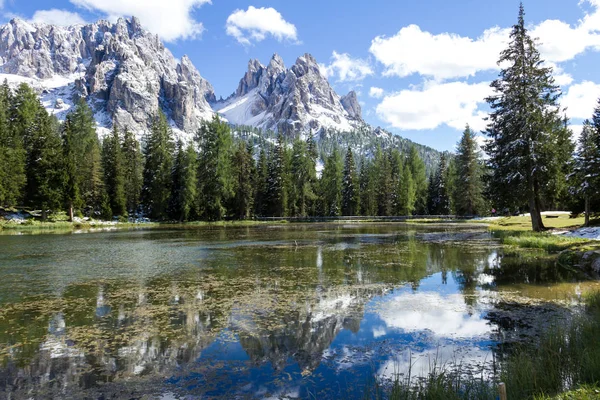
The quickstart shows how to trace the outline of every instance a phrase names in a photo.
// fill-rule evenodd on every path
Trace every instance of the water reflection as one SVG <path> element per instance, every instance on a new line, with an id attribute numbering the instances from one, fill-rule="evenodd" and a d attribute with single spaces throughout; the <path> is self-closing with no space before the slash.
<path id="1" fill-rule="evenodd" d="M 419 235 L 405 227 L 392 225 L 381 227 L 294 228 L 276 229 L 257 228 L 120 232 L 69 236 L 41 236 L 20 242 L 9 236 L 0 237 L 4 251 L 0 257 L 0 301 L 4 304 L 0 312 L 0 389 L 12 398 L 46 397 L 65 398 L 129 397 L 135 395 L 250 397 L 267 398 L 308 396 L 362 398 L 361 389 L 374 374 L 390 379 L 392 373 L 405 373 L 410 364 L 414 375 L 425 374 L 434 356 L 442 363 L 459 360 L 478 367 L 488 357 L 502 327 L 488 317 L 496 308 L 496 286 L 503 276 L 498 264 L 505 261 L 494 247 L 485 245 L 485 233 L 467 233 L 484 245 L 466 247 L 422 242 Z M 73 258 L 64 253 L 66 249 L 79 255 Z"/>

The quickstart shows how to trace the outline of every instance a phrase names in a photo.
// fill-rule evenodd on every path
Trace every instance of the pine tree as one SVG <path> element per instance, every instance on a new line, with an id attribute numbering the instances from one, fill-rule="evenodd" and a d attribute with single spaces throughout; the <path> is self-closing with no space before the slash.
<path id="1" fill-rule="evenodd" d="M 127 201 L 125 193 L 125 182 L 124 159 L 122 152 L 120 136 L 117 128 L 115 124 L 111 135 L 106 137 L 103 142 L 102 158 L 104 174 L 104 181 L 110 207 L 114 215 L 123 216 L 127 214 Z"/>
<path id="2" fill-rule="evenodd" d="M 481 156 L 475 136 L 475 133 L 467 125 L 457 146 L 455 189 L 455 199 L 456 213 L 463 216 L 466 215 L 470 216 L 481 215 L 484 211 L 483 185 L 482 174 L 482 165 Z"/>
<path id="3" fill-rule="evenodd" d="M 401 169 L 401 177 L 397 184 L 398 188 L 399 206 L 398 215 L 411 216 L 415 209 L 417 197 L 417 188 L 408 164 Z"/>
<path id="4" fill-rule="evenodd" d="M 267 215 L 278 217 L 283 217 L 287 215 L 287 198 L 288 194 L 286 184 L 286 150 L 283 135 L 279 133 L 276 145 L 272 152 L 268 167 L 267 188 Z"/>
<path id="5" fill-rule="evenodd" d="M 22 138 L 17 136 L 11 126 L 11 105 L 13 101 L 12 95 L 6 80 L 0 87 L 0 205 L 5 205 L 10 207 L 15 206 L 22 198 L 23 188 L 26 180 L 25 169 L 25 153 Z"/>
<path id="6" fill-rule="evenodd" d="M 53 211 L 60 208 L 62 201 L 62 191 L 64 175 L 62 168 L 62 150 L 58 122 L 54 117 L 50 117 L 40 103 L 28 136 L 28 149 L 26 169 L 27 174 L 26 195 L 26 201 L 30 206 L 42 209 L 42 220 L 46 219 L 48 211 Z"/>
<path id="7" fill-rule="evenodd" d="M 268 162 L 264 142 L 260 148 L 259 156 L 256 169 L 256 184 L 255 207 L 255 214 L 261 216 L 266 215 L 267 209 L 267 203 L 268 195 L 267 191 L 268 171 Z"/>
<path id="8" fill-rule="evenodd" d="M 416 146 L 412 145 L 410 148 L 408 156 L 407 165 L 410 171 L 414 184 L 416 192 L 415 199 L 414 212 L 420 215 L 428 214 L 427 213 L 428 185 L 425 164 L 419 155 Z"/>
<path id="9" fill-rule="evenodd" d="M 195 214 L 195 207 L 197 199 L 197 160 L 198 156 L 192 143 L 186 147 L 181 140 L 178 140 L 173 172 L 170 212 L 171 218 L 175 219 L 181 222 L 188 221 L 191 216 Z"/>
<path id="10" fill-rule="evenodd" d="M 140 146 L 133 133 L 126 129 L 124 133 L 124 137 L 122 145 L 125 196 L 126 202 L 126 208 L 129 214 L 135 213 L 140 204 L 143 181 L 143 175 L 144 161 Z"/>
<path id="11" fill-rule="evenodd" d="M 360 206 L 361 215 L 366 216 L 374 216 L 377 212 L 377 203 L 375 187 L 376 180 L 373 162 L 363 157 L 359 174 Z"/>
<path id="12" fill-rule="evenodd" d="M 298 139 L 293 144 L 291 156 L 290 175 L 294 178 L 290 181 L 289 190 L 289 215 L 306 217 L 311 210 L 311 206 L 316 197 L 314 190 L 314 184 L 316 177 L 314 162 L 309 149 L 309 142 L 305 142 Z"/>
<path id="13" fill-rule="evenodd" d="M 85 208 L 91 216 L 101 211 L 104 195 L 104 190 L 102 164 L 100 145 L 95 128 L 95 121 L 91 110 L 85 101 L 82 98 L 76 105 L 74 111 L 69 114 L 71 127 L 73 134 L 74 151 L 77 157 L 77 181 L 79 185 L 79 192 Z"/>
<path id="14" fill-rule="evenodd" d="M 74 210 L 80 208 L 82 204 L 82 201 L 80 196 L 77 169 L 77 160 L 76 147 L 74 142 L 75 138 L 72 128 L 70 115 L 68 115 L 63 126 L 62 145 L 63 169 L 64 174 L 63 189 L 64 204 L 65 204 L 69 218 L 69 221 L 73 222 L 74 214 Z"/>
<path id="15" fill-rule="evenodd" d="M 376 150 L 374 164 L 377 177 L 377 181 L 376 191 L 378 216 L 391 216 L 393 209 L 393 199 L 394 185 L 392 180 L 392 176 L 390 158 L 390 153 L 382 151 L 380 147 Z"/>
<path id="16" fill-rule="evenodd" d="M 571 180 L 574 184 L 573 191 L 575 195 L 580 195 L 584 198 L 585 206 L 585 226 L 589 226 L 590 208 L 590 201 L 600 194 L 600 131 L 595 128 L 589 120 L 585 120 L 581 134 L 578 141 L 578 146 L 574 161 L 574 171 Z"/>
<path id="17" fill-rule="evenodd" d="M 349 146 L 345 158 L 342 186 L 342 215 L 347 216 L 353 216 L 357 214 L 359 209 L 359 195 L 358 178 L 353 154 L 351 149 Z"/>
<path id="18" fill-rule="evenodd" d="M 323 171 L 320 183 L 321 189 L 321 200 L 323 205 L 322 208 L 325 216 L 339 216 L 341 213 L 341 196 L 343 175 L 342 168 L 343 168 L 341 158 L 338 150 L 334 149 L 326 160 Z"/>
<path id="19" fill-rule="evenodd" d="M 255 177 L 256 173 L 252 151 L 252 147 L 249 143 L 247 146 L 244 142 L 239 141 L 233 157 L 234 172 L 236 177 L 235 198 L 235 204 L 234 208 L 237 218 L 242 219 L 248 219 L 251 215 L 255 194 Z"/>
<path id="20" fill-rule="evenodd" d="M 485 148 L 489 156 L 488 164 L 492 173 L 491 177 L 492 189 L 505 204 L 512 205 L 528 204 L 533 231 L 542 231 L 544 227 L 541 216 L 543 188 L 549 181 L 549 175 L 558 169 L 552 165 L 561 161 L 563 157 L 558 156 L 552 133 L 560 119 L 558 114 L 560 110 L 557 101 L 560 93 L 551 75 L 552 69 L 543 66 L 537 49 L 525 26 L 525 12 L 521 3 L 517 24 L 512 29 L 509 46 L 501 54 L 498 64 L 507 66 L 500 71 L 500 77 L 491 84 L 495 92 L 487 101 L 492 110 L 486 134 L 491 138 Z"/>
<path id="21" fill-rule="evenodd" d="M 435 174 L 432 178 L 429 188 L 429 205 L 428 207 L 431 214 L 436 215 L 449 215 L 451 211 L 450 196 L 447 186 L 448 172 L 447 173 L 448 163 L 445 154 L 442 153 L 439 166 Z"/>
<path id="22" fill-rule="evenodd" d="M 227 214 L 227 206 L 234 195 L 234 189 L 235 179 L 231 163 L 232 143 L 232 138 L 229 126 L 220 120 L 217 115 L 210 121 L 203 123 L 198 132 L 196 139 L 200 150 L 198 169 L 200 206 L 202 218 L 209 221 L 222 220 Z"/>
<path id="23" fill-rule="evenodd" d="M 159 111 L 159 113 L 152 122 L 150 133 L 146 141 L 145 154 L 145 163 L 143 175 L 143 179 L 142 199 L 149 216 L 154 219 L 163 220 L 167 218 L 167 212 L 171 194 L 172 182 L 173 154 L 173 145 L 171 129 L 168 124 L 165 115 Z"/>

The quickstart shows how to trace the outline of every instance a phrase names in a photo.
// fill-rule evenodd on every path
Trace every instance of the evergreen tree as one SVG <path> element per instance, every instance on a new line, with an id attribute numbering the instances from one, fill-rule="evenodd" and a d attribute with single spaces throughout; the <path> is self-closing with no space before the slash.
<path id="1" fill-rule="evenodd" d="M 398 188 L 399 208 L 398 215 L 410 216 L 414 212 L 417 198 L 417 189 L 409 165 L 405 165 L 401 170 L 401 176 L 397 184 Z"/>
<path id="2" fill-rule="evenodd" d="M 255 207 L 255 214 L 261 216 L 266 215 L 268 194 L 267 190 L 268 172 L 268 162 L 264 143 L 260 146 L 260 151 L 256 169 L 256 184 Z"/>
<path id="3" fill-rule="evenodd" d="M 62 201 L 62 188 L 64 174 L 61 163 L 62 155 L 62 149 L 59 133 L 58 122 L 54 117 L 50 117 L 40 103 L 36 115 L 28 135 L 28 149 L 26 169 L 27 174 L 26 195 L 26 201 L 31 207 L 42 209 L 42 220 L 46 219 L 48 211 L 53 211 L 60 208 Z"/>
<path id="4" fill-rule="evenodd" d="M 467 126 L 457 146 L 455 190 L 455 207 L 457 215 L 467 216 L 481 215 L 484 211 L 483 185 L 482 174 L 482 164 L 480 152 L 475 137 L 475 133 Z"/>
<path id="5" fill-rule="evenodd" d="M 234 189 L 235 179 L 231 162 L 232 138 L 229 125 L 221 121 L 217 115 L 210 121 L 204 122 L 200 128 L 197 135 L 198 146 L 200 150 L 198 170 L 200 206 L 202 217 L 206 220 L 213 221 L 223 219 L 227 213 L 227 206 L 234 195 Z"/>
<path id="6" fill-rule="evenodd" d="M 427 213 L 428 185 L 425 164 L 420 156 L 419 157 L 418 151 L 415 145 L 410 147 L 407 163 L 416 191 L 415 196 L 414 212 L 420 215 L 428 214 Z"/>
<path id="7" fill-rule="evenodd" d="M 371 161 L 363 157 L 359 174 L 360 204 L 361 215 L 366 216 L 374 216 L 377 212 L 377 203 L 375 185 L 376 181 L 374 164 Z"/>
<path id="8" fill-rule="evenodd" d="M 102 163 L 100 146 L 97 134 L 95 128 L 95 121 L 91 110 L 85 101 L 82 98 L 76 105 L 74 111 L 69 114 L 70 124 L 73 134 L 73 146 L 74 152 L 77 157 L 77 181 L 79 185 L 79 192 L 85 208 L 92 215 L 101 211 L 104 195 Z"/>
<path id="9" fill-rule="evenodd" d="M 485 148 L 489 156 L 488 162 L 492 173 L 491 177 L 492 189 L 505 204 L 512 205 L 528 204 L 534 232 L 545 229 L 541 217 L 543 188 L 550 179 L 550 175 L 558 169 L 554 164 L 565 160 L 553 140 L 553 133 L 560 120 L 557 100 L 560 94 L 552 76 L 552 69 L 543 66 L 539 53 L 525 26 L 523 5 L 521 4 L 517 23 L 512 30 L 508 47 L 501 54 L 498 64 L 507 66 L 501 70 L 499 79 L 495 80 L 491 85 L 495 93 L 487 99 L 492 110 L 486 134 L 491 138 Z"/>
<path id="10" fill-rule="evenodd" d="M 145 151 L 145 163 L 143 175 L 143 183 L 142 195 L 143 203 L 150 217 L 154 219 L 163 219 L 167 218 L 167 212 L 171 194 L 172 182 L 173 154 L 173 145 L 171 129 L 168 124 L 165 115 L 159 111 L 159 113 L 153 120 L 149 136 L 147 137 Z"/>
<path id="11" fill-rule="evenodd" d="M 173 170 L 172 189 L 170 212 L 172 218 L 181 222 L 188 221 L 195 212 L 195 207 L 197 199 L 197 160 L 198 156 L 192 144 L 190 143 L 186 148 L 180 139 L 177 143 L 177 148 Z"/>
<path id="12" fill-rule="evenodd" d="M 122 152 L 120 136 L 117 128 L 115 124 L 111 135 L 106 137 L 103 142 L 103 147 L 102 158 L 104 174 L 104 180 L 107 196 L 108 194 L 109 204 L 113 214 L 122 216 L 127 214 L 127 201 L 125 191 L 125 179 L 124 158 Z"/>
<path id="13" fill-rule="evenodd" d="M 122 145 L 124 183 L 126 204 L 126 208 L 129 214 L 135 213 L 139 206 L 140 202 L 143 183 L 143 175 L 144 161 L 140 146 L 133 133 L 126 129 L 124 133 L 124 137 Z"/>
<path id="14" fill-rule="evenodd" d="M 252 212 L 255 193 L 255 177 L 256 173 L 252 151 L 252 145 L 239 141 L 233 157 L 233 163 L 236 177 L 235 200 L 234 208 L 237 218 L 242 219 L 246 219 L 250 217 Z"/>
<path id="15" fill-rule="evenodd" d="M 590 203 L 600 192 L 600 132 L 592 124 L 589 120 L 585 120 L 583 126 L 582 132 L 578 141 L 578 146 L 574 161 L 574 171 L 572 177 L 572 181 L 574 184 L 573 190 L 574 194 L 580 195 L 584 198 L 585 206 L 585 226 L 589 226 L 590 208 Z"/>
<path id="16" fill-rule="evenodd" d="M 359 209 L 359 183 L 353 154 L 351 149 L 349 146 L 345 158 L 342 186 L 342 215 L 347 216 L 353 216 L 357 214 Z"/>
<path id="17" fill-rule="evenodd" d="M 0 87 L 0 205 L 5 205 L 10 207 L 15 206 L 21 201 L 26 178 L 25 171 L 25 152 L 22 138 L 17 135 L 12 128 L 11 119 L 11 105 L 14 101 L 6 79 Z"/>
<path id="18" fill-rule="evenodd" d="M 77 160 L 76 147 L 74 142 L 75 138 L 72 128 L 70 115 L 67 115 L 63 128 L 62 145 L 62 149 L 64 180 L 63 192 L 64 202 L 69 217 L 69 221 L 73 222 L 74 210 L 81 208 L 82 202 L 80 195 L 77 168 Z"/>
<path id="19" fill-rule="evenodd" d="M 432 179 L 429 188 L 429 210 L 432 215 L 449 215 L 451 211 L 450 196 L 447 186 L 448 173 L 447 170 L 448 165 L 445 154 L 443 152 L 438 169 Z"/>
<path id="20" fill-rule="evenodd" d="M 379 216 L 391 216 L 393 209 L 393 199 L 394 185 L 392 179 L 390 157 L 390 153 L 384 152 L 379 147 L 376 152 L 374 162 L 377 179 L 376 193 L 377 197 L 377 208 Z"/>
<path id="21" fill-rule="evenodd" d="M 283 217 L 287 215 L 287 198 L 288 194 L 286 184 L 286 150 L 283 135 L 279 133 L 276 145 L 272 152 L 268 167 L 267 186 L 267 202 L 268 200 L 267 214 L 276 217 Z"/>
<path id="22" fill-rule="evenodd" d="M 309 148 L 309 142 L 305 142 L 298 139 L 294 141 L 291 158 L 290 174 L 292 178 L 289 185 L 290 191 L 289 197 L 290 207 L 289 213 L 293 216 L 301 216 L 305 217 L 309 214 L 312 202 L 314 202 L 316 196 L 313 187 L 316 175 L 314 163 Z"/>
<path id="23" fill-rule="evenodd" d="M 342 161 L 338 150 L 334 149 L 326 160 L 323 171 L 320 183 L 321 189 L 321 200 L 323 205 L 322 208 L 325 216 L 339 216 L 341 212 L 341 197 L 343 173 L 342 172 Z"/>

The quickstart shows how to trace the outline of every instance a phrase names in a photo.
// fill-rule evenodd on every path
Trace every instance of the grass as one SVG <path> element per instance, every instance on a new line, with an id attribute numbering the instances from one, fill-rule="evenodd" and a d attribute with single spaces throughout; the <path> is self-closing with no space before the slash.
<path id="1" fill-rule="evenodd" d="M 490 229 L 495 230 L 527 231 L 531 231 L 531 220 L 529 216 L 515 216 L 513 217 L 507 217 L 495 220 L 485 221 L 490 224 Z M 558 218 L 547 218 L 546 216 L 542 216 L 545 227 L 549 229 L 562 229 L 579 227 L 584 224 L 584 217 L 582 216 L 572 218 L 568 215 L 558 215 Z"/>
<path id="2" fill-rule="evenodd" d="M 435 366 L 427 378 L 414 381 L 409 378 L 397 376 L 391 387 L 383 389 L 379 384 L 369 391 L 365 398 L 400 400 L 489 400 L 498 398 L 496 382 L 500 381 L 506 384 L 508 400 L 575 400 L 600 399 L 600 346 L 598 345 L 600 336 L 600 291 L 588 296 L 585 301 L 585 312 L 576 315 L 569 323 L 556 326 L 542 335 L 538 343 L 531 343 L 512 350 L 500 363 L 501 371 L 497 379 L 489 380 Z"/>
<path id="3" fill-rule="evenodd" d="M 503 244 L 520 248 L 531 249 L 541 249 L 550 252 L 558 252 L 566 250 L 582 251 L 595 246 L 600 246 L 600 242 L 587 239 L 572 237 L 567 237 L 559 235 L 555 235 L 548 233 L 538 233 L 530 231 L 522 231 L 518 230 L 514 231 L 502 230 L 492 232 L 494 236 L 501 240 Z"/>

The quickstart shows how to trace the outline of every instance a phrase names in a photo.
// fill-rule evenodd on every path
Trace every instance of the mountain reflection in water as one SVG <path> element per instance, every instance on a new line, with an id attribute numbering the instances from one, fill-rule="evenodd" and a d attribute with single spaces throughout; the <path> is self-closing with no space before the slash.
<path id="1" fill-rule="evenodd" d="M 291 226 L 280 229 L 256 228 L 233 228 L 128 231 L 80 235 L 0 236 L 0 291 L 0 393 L 11 398 L 137 398 L 145 394 L 168 398 L 190 397 L 255 398 L 306 397 L 310 394 L 325 398 L 362 398 L 362 389 L 374 375 L 387 380 L 410 369 L 413 376 L 425 376 L 433 362 L 469 365 L 477 372 L 490 363 L 500 328 L 486 318 L 497 302 L 495 272 L 503 258 L 484 231 L 477 234 L 477 246 L 461 246 L 421 241 L 414 228 L 393 224 L 381 226 Z"/>

